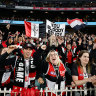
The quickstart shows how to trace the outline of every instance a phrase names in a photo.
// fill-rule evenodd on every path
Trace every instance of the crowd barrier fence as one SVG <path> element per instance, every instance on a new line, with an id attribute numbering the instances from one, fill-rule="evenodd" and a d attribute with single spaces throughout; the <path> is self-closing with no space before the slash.
<path id="1" fill-rule="evenodd" d="M 53 96 L 52 93 L 55 93 L 56 94 L 56 96 L 63 96 L 62 93 L 65 92 L 65 95 L 64 96 L 69 96 L 68 94 L 70 94 L 70 96 L 73 96 L 72 94 L 73 94 L 73 92 L 79 92 L 80 93 L 80 96 L 93 96 L 91 94 L 94 92 L 94 96 L 96 96 L 96 87 L 93 88 L 89 88 L 90 89 L 86 88 L 86 87 L 83 89 L 81 88 L 80 89 L 77 89 L 77 87 L 73 88 L 72 87 L 66 87 L 66 89 L 61 89 L 61 90 L 53 90 L 51 89 L 50 91 L 47 87 L 46 88 L 44 91 L 41 87 L 41 90 L 39 92 L 40 93 L 40 96 L 48 96 L 49 91 L 51 93 L 51 96 Z M 11 96 L 11 95 L 8 95 L 8 94 L 11 94 L 11 92 L 12 90 L 11 89 L 8 90 L 5 87 L 4 90 L 1 90 L 1 88 L 0 88 L 0 94 L 3 94 L 3 95 L 0 95 L 0 96 Z M 18 96 L 16 95 L 16 92 L 14 92 L 15 95 L 14 96 Z M 58 95 L 58 92 L 60 92 L 60 95 Z M 87 95 L 89 91 L 89 95 Z M 76 96 L 79 96 L 79 95 L 76 95 Z M 22 91 L 22 89 L 20 91 Z M 31 96 L 33 96 L 32 94 Z M 82 95 L 82 94 L 84 94 Z M 6 95 L 7 94 L 7 95 Z"/>

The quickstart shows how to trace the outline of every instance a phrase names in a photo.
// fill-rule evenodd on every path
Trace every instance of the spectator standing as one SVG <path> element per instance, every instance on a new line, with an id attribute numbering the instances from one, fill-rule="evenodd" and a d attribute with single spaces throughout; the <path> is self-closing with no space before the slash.
<path id="1" fill-rule="evenodd" d="M 0 56 L 0 64 L 1 64 L 0 66 L 10 65 L 14 65 L 15 67 L 15 71 L 14 75 L 15 73 L 14 78 L 15 76 L 14 80 L 14 83 L 13 90 L 17 88 L 20 92 L 20 88 L 24 89 L 25 88 L 30 88 L 34 87 L 36 75 L 36 72 L 38 72 L 37 74 L 39 75 L 40 74 L 39 70 L 39 66 L 36 65 L 35 60 L 37 59 L 36 56 L 36 55 L 32 57 L 31 56 L 32 51 L 33 47 L 31 43 L 25 43 L 23 46 L 23 54 L 18 55 L 20 56 L 15 56 L 14 58 L 10 58 L 6 59 L 6 57 L 8 57 L 11 52 L 15 49 L 17 49 L 17 45 L 13 45 L 9 46 L 7 52 L 6 52 Z M 37 76 L 38 78 L 40 77 L 38 76 Z M 20 52 L 19 50 L 18 53 Z"/>

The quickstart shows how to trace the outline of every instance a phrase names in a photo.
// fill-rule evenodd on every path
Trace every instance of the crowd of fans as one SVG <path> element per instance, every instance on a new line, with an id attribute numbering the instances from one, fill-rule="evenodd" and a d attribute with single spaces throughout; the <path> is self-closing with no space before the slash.
<path id="1" fill-rule="evenodd" d="M 1 20 L 16 20 L 16 21 L 24 21 L 25 19 L 26 21 L 44 21 L 45 22 L 46 21 L 46 15 L 50 15 L 51 13 L 50 12 L 48 13 L 47 14 L 45 12 L 42 12 L 42 13 L 38 13 L 39 14 L 39 16 L 42 16 L 42 17 L 39 18 L 38 16 L 36 17 L 36 13 L 34 11 L 33 14 L 29 14 L 29 16 L 25 16 L 25 17 L 23 17 L 17 12 L 17 14 L 12 16 L 5 16 L 5 15 L 4 16 L 0 16 L 0 18 Z M 67 15 L 72 13 L 67 13 L 66 15 L 63 14 L 62 16 L 61 13 L 58 14 L 58 16 L 56 14 L 52 14 L 54 15 L 53 17 L 52 16 L 49 16 L 47 19 L 49 19 L 51 21 L 53 20 L 53 21 L 56 21 L 56 22 L 66 22 L 67 19 L 67 17 L 69 17 L 70 19 L 74 19 L 76 17 L 74 16 L 74 18 L 71 17 Z M 84 15 L 83 18 L 82 18 L 82 13 L 80 13 L 80 17 L 79 17 L 81 19 L 81 17 L 84 22 L 87 23 L 87 22 L 96 22 L 96 18 L 94 17 L 95 16 L 95 14 L 92 14 L 91 13 L 87 15 Z M 42 16 L 42 14 L 45 14 L 45 16 Z M 74 14 L 78 15 L 75 12 Z M 57 16 L 54 18 L 54 16 Z M 14 14 L 14 13 L 13 13 Z M 23 13 L 24 14 L 24 13 Z M 79 14 L 78 14 L 79 15 Z M 91 15 L 90 14 L 91 14 Z M 64 15 L 64 16 L 63 16 Z"/>
<path id="2" fill-rule="evenodd" d="M 92 1 L 84 2 L 85 1 L 79 2 L 80 1 L 76 2 L 73 2 L 69 1 L 71 2 L 65 1 L 59 2 L 57 1 L 59 0 L 55 0 L 58 2 L 50 2 L 52 1 L 49 2 L 45 1 L 47 2 L 42 2 L 42 0 L 40 1 L 36 1 L 32 0 L 34 1 L 29 0 L 27 3 L 27 0 L 16 0 L 18 1 L 14 0 L 1 0 L 0 3 L 2 5 L 7 5 L 7 6 L 5 11 L 5 8 L 3 12 L 1 11 L 2 12 L 2 16 L 0 16 L 0 19 L 5 20 L 3 19 L 8 20 L 23 20 L 23 22 L 26 18 L 26 20 L 35 21 L 45 21 L 46 19 L 46 17 L 51 20 L 51 19 L 58 22 L 66 22 L 67 17 L 68 18 L 73 19 L 79 17 L 77 18 L 82 18 L 83 20 L 83 21 L 87 22 L 85 21 L 90 22 L 95 22 L 96 20 L 95 16 L 96 14 L 94 10 L 92 12 L 92 10 L 84 12 L 76 10 L 79 12 L 74 11 L 76 12 L 71 11 L 73 12 L 68 11 L 64 12 L 66 11 L 56 12 L 58 13 L 51 11 L 53 12 L 49 11 L 51 12 L 48 11 L 48 13 L 46 9 L 46 11 L 30 10 L 24 11 L 26 10 L 16 10 L 12 7 L 15 6 L 28 6 L 35 7 L 33 6 L 38 7 L 50 7 L 59 8 L 63 7 L 62 8 L 66 7 L 70 8 L 79 7 L 81 8 L 84 7 L 88 8 L 86 7 L 96 7 L 96 3 Z M 38 16 L 36 15 L 37 13 L 38 11 Z M 22 14 L 24 14 L 24 15 L 22 18 Z M 9 12 L 11 13 L 9 15 L 8 11 Z M 7 8 L 8 7 L 9 5 L 9 8 Z M 7 10 L 9 9 L 9 11 Z M 15 10 L 12 10 L 13 9 Z M 27 14 L 29 15 L 26 15 Z"/>
<path id="3" fill-rule="evenodd" d="M 4 30 L 0 30 L 0 86 L 2 89 L 7 86 L 7 89 L 12 88 L 11 96 L 12 95 L 13 96 L 12 92 L 18 91 L 17 92 L 20 96 L 24 96 L 25 93 L 30 92 L 27 94 L 32 94 L 26 96 L 32 96 L 33 92 L 29 90 L 35 90 L 35 87 L 39 89 L 43 87 L 44 91 L 47 86 L 49 90 L 52 89 L 64 89 L 67 87 L 76 87 L 76 85 L 79 89 L 80 87 L 85 88 L 85 87 L 90 88 L 96 88 L 96 34 L 90 34 L 90 35 L 82 33 L 79 31 L 75 33 L 71 34 L 67 34 L 66 33 L 64 37 L 47 34 L 46 33 L 46 37 L 38 38 L 27 37 L 25 33 L 20 32 L 16 31 L 13 35 L 11 28 L 10 30 L 10 24 L 8 24 Z M 0 3 L 2 5 L 28 6 L 45 7 L 57 7 L 55 8 L 62 7 L 94 7 L 96 3 L 91 2 L 91 3 L 87 2 L 87 3 L 83 2 L 82 4 L 76 2 L 72 3 L 66 2 L 65 3 L 59 2 L 52 3 L 48 2 L 42 3 L 35 2 L 25 3 L 26 2 L 21 3 L 23 0 L 17 2 L 16 0 L 15 1 L 11 0 L 1 0 Z M 32 15 L 33 16 L 31 19 L 31 15 L 28 17 L 24 16 L 16 15 L 16 12 L 13 12 L 12 16 L 9 16 L 9 15 L 0 17 L 3 21 L 4 19 L 9 20 L 21 20 L 40 21 L 44 21 L 47 16 L 43 17 L 44 12 L 39 12 L 43 14 L 39 15 Z M 91 21 L 91 22 L 96 20 L 95 16 L 91 14 L 92 15 L 83 15 L 83 21 L 88 22 L 86 21 Z M 54 16 L 57 18 L 52 17 L 51 19 L 55 21 L 63 21 L 65 22 L 68 16 L 68 14 L 66 14 L 65 18 L 60 17 L 61 13 L 59 17 L 59 15 Z M 93 90 L 86 95 L 91 96 L 95 96 L 95 94 Z M 78 91 L 73 93 L 73 96 L 80 96 L 80 91 L 79 93 Z M 56 96 L 55 92 L 51 92 L 53 93 L 48 93 L 48 96 Z M 19 94 L 20 88 L 22 88 L 21 95 Z M 61 92 L 57 92 L 58 96 L 60 96 Z M 65 92 L 62 92 L 62 96 L 65 96 Z M 70 94 L 68 91 L 68 96 L 70 96 Z M 82 92 L 82 96 L 85 94 L 83 93 Z M 34 12 L 32 13 L 29 14 L 34 14 Z M 42 17 L 40 20 L 40 16 Z M 0 96 L 2 96 L 2 94 L 0 94 Z"/>
<path id="4" fill-rule="evenodd" d="M 90 35 L 81 33 L 67 34 L 66 33 L 64 37 L 52 35 L 47 35 L 45 36 L 47 37 L 35 39 L 37 38 L 27 37 L 24 33 L 20 34 L 17 30 L 15 34 L 12 34 L 10 30 L 10 24 L 7 24 L 5 32 L 0 31 L 0 84 L 1 88 L 7 87 L 8 88 L 13 88 L 13 90 L 23 88 L 32 88 L 37 85 L 38 89 L 42 88 L 46 88 L 46 85 L 49 89 L 53 88 L 54 89 L 56 84 L 58 84 L 58 89 L 63 88 L 67 86 L 72 86 L 70 87 L 78 86 L 78 88 L 83 87 L 92 87 L 92 88 L 96 87 L 96 37 L 95 33 Z M 24 73 L 25 77 L 19 74 L 18 76 L 19 71 L 26 72 Z M 95 96 L 93 91 L 90 96 Z M 22 83 L 23 77 L 25 81 Z M 34 60 L 32 62 L 30 63 L 30 60 Z M 35 59 L 30 59 L 30 57 L 34 58 Z M 55 93 L 53 91 L 53 96 L 54 96 Z M 23 57 L 25 61 L 22 61 Z M 32 67 L 29 66 L 32 63 Z M 25 64 L 24 67 L 23 66 L 22 64 Z M 25 66 L 27 68 L 23 69 Z M 23 83 L 24 83 L 26 84 L 24 86 Z M 17 55 L 17 59 L 15 58 Z M 32 73 L 36 74 L 33 76 L 34 75 Z M 36 75 L 36 78 L 32 78 L 35 77 Z M 70 96 L 70 95 L 71 94 L 67 95 Z M 78 96 L 76 95 L 75 95 L 73 96 Z M 15 69 L 15 74 L 14 72 Z M 83 75 L 84 72 L 84 77 Z M 7 73 L 7 78 L 6 76 Z M 60 94 L 59 92 L 58 95 Z"/>
<path id="5" fill-rule="evenodd" d="M 77 11 L 79 12 L 75 11 L 74 12 L 72 11 L 50 11 L 44 10 L 46 11 L 38 10 L 15 10 L 9 9 L 5 8 L 7 9 L 0 9 L 1 14 L 2 12 L 2 16 L 0 16 L 1 21 L 2 20 L 10 20 L 25 21 L 23 20 L 32 21 L 46 21 L 46 19 L 51 20 L 49 21 L 62 22 L 66 22 L 67 18 L 72 19 L 77 18 L 78 16 L 78 18 L 83 20 L 85 22 L 95 22 L 96 20 L 96 16 L 95 18 L 96 12 L 94 11 Z"/>

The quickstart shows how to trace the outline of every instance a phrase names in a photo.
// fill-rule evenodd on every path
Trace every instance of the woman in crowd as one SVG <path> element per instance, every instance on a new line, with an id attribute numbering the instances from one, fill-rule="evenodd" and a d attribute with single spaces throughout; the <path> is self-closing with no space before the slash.
<path id="1" fill-rule="evenodd" d="M 66 67 L 65 69 L 64 65 L 60 59 L 57 51 L 53 50 L 50 50 L 46 58 L 47 59 L 42 61 L 42 66 L 41 64 L 42 68 L 41 66 L 42 72 L 44 75 L 45 73 L 46 82 L 49 89 L 49 90 L 54 89 L 52 90 L 61 89 L 65 89 L 65 77 Z M 42 79 L 38 81 L 40 82 L 38 83 L 42 83 L 43 85 L 44 81 Z M 53 94 L 52 96 L 55 96 L 57 94 L 53 91 L 52 95 Z M 58 95 L 59 96 L 60 94 L 61 93 L 57 93 Z M 49 96 L 51 95 L 49 92 Z M 64 91 L 63 94 L 64 96 Z M 44 46 L 43 47 L 44 49 Z"/>
<path id="2" fill-rule="evenodd" d="M 95 75 L 91 77 L 88 77 L 88 73 L 89 73 L 91 69 L 89 63 L 89 55 L 88 51 L 84 50 L 82 50 L 81 52 L 80 50 L 79 56 L 78 54 L 77 60 L 75 64 L 73 64 L 72 71 L 72 77 L 73 81 L 78 88 L 82 87 L 82 88 L 86 86 L 88 82 L 91 82 L 94 86 L 96 83 L 96 76 Z"/>

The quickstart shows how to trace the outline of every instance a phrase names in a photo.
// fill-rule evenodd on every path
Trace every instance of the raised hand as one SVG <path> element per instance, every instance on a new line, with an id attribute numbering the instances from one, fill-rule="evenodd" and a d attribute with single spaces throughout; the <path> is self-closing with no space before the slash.
<path id="1" fill-rule="evenodd" d="M 42 45 L 41 48 L 42 50 L 46 50 L 47 46 L 46 48 L 46 45 Z"/>
<path id="2" fill-rule="evenodd" d="M 18 48 L 17 45 L 11 45 L 9 46 L 8 47 L 7 54 L 8 52 L 8 54 L 12 52 L 14 50 Z"/>
<path id="3" fill-rule="evenodd" d="M 58 36 L 60 37 L 57 37 L 58 43 L 60 45 L 65 41 L 61 38 L 63 37 Z"/>
<path id="4" fill-rule="evenodd" d="M 44 82 L 44 81 L 41 77 L 38 79 L 38 83 L 43 84 Z"/>

